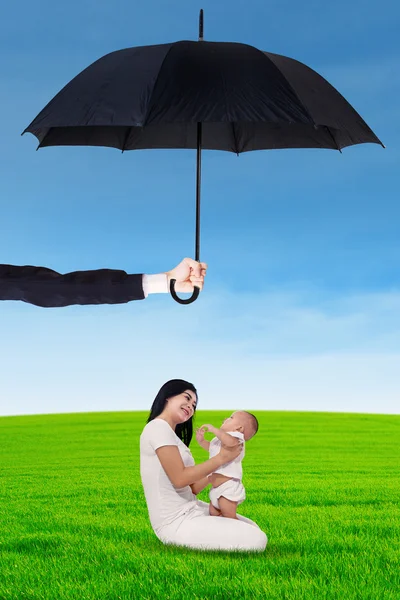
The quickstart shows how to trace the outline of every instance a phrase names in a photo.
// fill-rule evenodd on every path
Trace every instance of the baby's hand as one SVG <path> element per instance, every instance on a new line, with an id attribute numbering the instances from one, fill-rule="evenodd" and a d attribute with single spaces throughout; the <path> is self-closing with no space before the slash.
<path id="1" fill-rule="evenodd" d="M 204 434 L 205 432 L 203 428 L 199 428 L 201 429 L 196 429 L 196 439 L 199 444 L 201 444 L 204 440 Z"/>
<path id="2" fill-rule="evenodd" d="M 214 433 L 215 429 L 215 427 L 213 425 L 209 424 L 206 424 L 202 425 L 201 429 L 204 429 L 206 431 L 208 430 L 209 432 Z"/>

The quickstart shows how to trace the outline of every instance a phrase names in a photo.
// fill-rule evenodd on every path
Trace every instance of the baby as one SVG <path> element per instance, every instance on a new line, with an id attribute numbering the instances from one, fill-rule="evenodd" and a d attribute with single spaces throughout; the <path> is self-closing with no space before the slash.
<path id="1" fill-rule="evenodd" d="M 241 462 L 244 456 L 244 442 L 250 440 L 258 431 L 258 422 L 255 416 L 245 411 L 236 411 L 231 416 L 224 420 L 222 425 L 219 429 L 207 424 L 196 430 L 196 439 L 202 448 L 209 452 L 209 459 L 220 453 L 221 445 L 228 447 L 237 444 L 236 438 L 242 441 L 243 449 L 240 455 L 232 461 L 223 465 L 208 477 L 212 486 L 209 496 L 210 500 L 210 515 L 237 519 L 236 512 L 237 505 L 242 503 L 245 499 L 245 491 L 242 481 L 242 466 Z M 209 442 L 204 439 L 204 434 L 207 429 L 216 436 Z"/>

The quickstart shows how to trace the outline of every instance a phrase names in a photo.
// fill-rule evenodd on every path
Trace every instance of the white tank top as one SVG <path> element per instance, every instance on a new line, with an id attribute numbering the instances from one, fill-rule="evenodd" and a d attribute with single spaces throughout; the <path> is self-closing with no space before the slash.
<path id="1" fill-rule="evenodd" d="M 223 465 L 213 472 L 216 473 L 235 478 L 242 480 L 242 460 L 245 455 L 245 447 L 244 436 L 242 433 L 233 431 L 234 432 L 229 431 L 228 433 L 234 437 L 240 438 L 243 442 L 243 450 L 237 458 L 230 462 Z M 213 458 L 215 456 L 220 452 L 221 446 L 221 442 L 216 436 L 210 441 L 209 452 L 209 458 Z"/>

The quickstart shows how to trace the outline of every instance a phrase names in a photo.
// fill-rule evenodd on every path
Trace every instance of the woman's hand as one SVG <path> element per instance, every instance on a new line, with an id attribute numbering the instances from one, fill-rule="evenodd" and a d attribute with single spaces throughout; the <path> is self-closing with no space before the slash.
<path id="1" fill-rule="evenodd" d="M 196 429 L 196 439 L 199 444 L 202 444 L 204 441 L 204 434 L 205 432 L 203 428 L 198 428 L 200 429 Z"/>
<path id="2" fill-rule="evenodd" d="M 243 441 L 238 440 L 239 443 L 233 447 L 229 447 L 221 446 L 221 449 L 218 455 L 221 461 L 221 465 L 225 464 L 232 461 L 239 456 L 243 449 Z"/>

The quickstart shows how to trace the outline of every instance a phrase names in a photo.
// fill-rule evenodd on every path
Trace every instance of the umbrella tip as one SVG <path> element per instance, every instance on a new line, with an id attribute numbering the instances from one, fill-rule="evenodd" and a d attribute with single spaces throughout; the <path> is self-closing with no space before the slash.
<path id="1" fill-rule="evenodd" d="M 204 13 L 203 9 L 200 9 L 199 20 L 199 41 L 203 41 L 204 20 Z"/>

